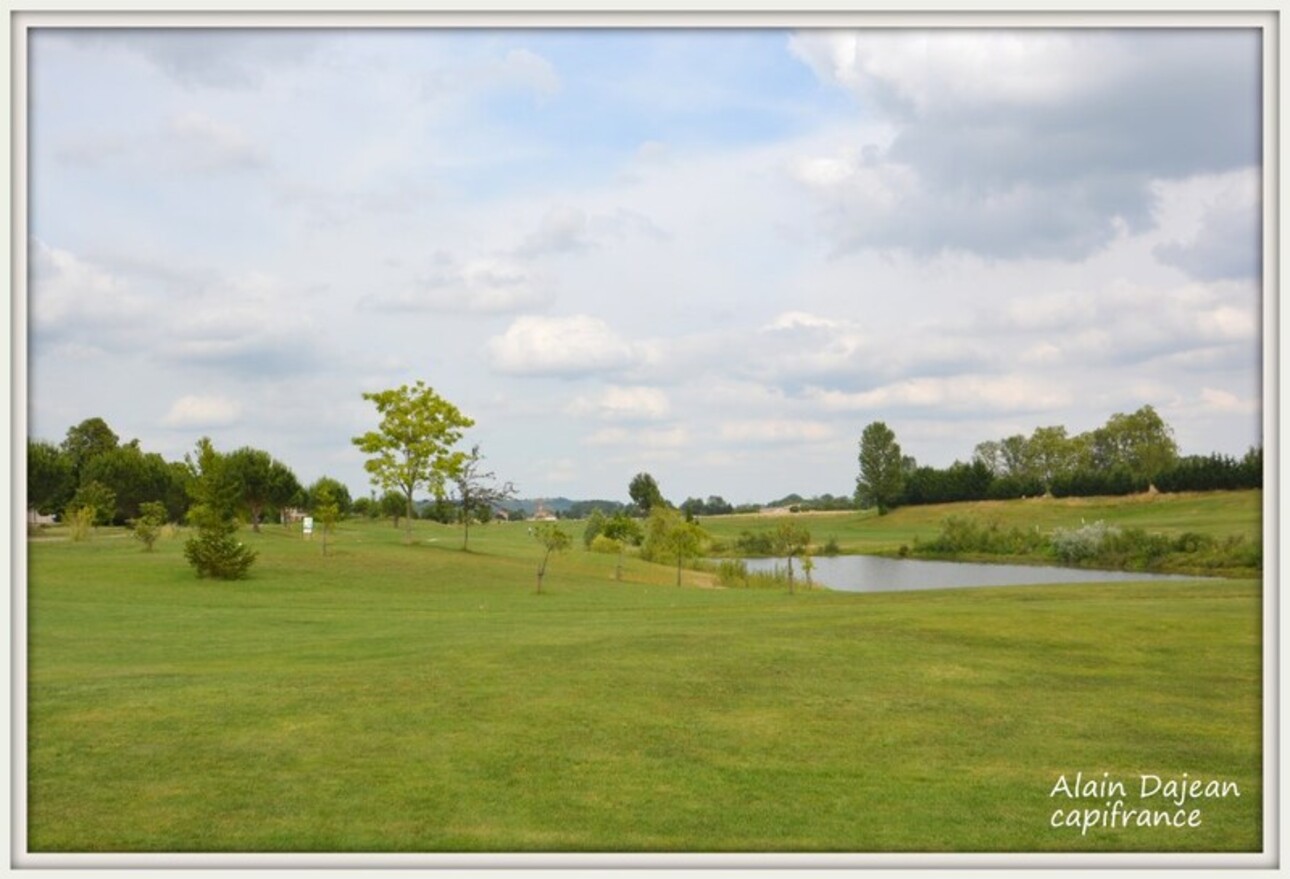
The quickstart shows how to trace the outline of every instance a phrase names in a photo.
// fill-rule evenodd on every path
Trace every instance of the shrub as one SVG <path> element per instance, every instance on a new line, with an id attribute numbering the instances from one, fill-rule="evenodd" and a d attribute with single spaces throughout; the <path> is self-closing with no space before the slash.
<path id="1" fill-rule="evenodd" d="M 71 540 L 76 541 L 81 541 L 89 538 L 96 518 L 96 512 L 94 508 L 89 506 L 81 506 L 67 509 L 66 517 L 70 528 Z"/>
<path id="2" fill-rule="evenodd" d="M 1119 534 L 1119 529 L 1105 524 L 1100 521 L 1074 529 L 1056 528 L 1049 539 L 1049 543 L 1055 556 L 1061 561 L 1068 564 L 1077 564 L 1097 558 L 1109 537 Z"/>
<path id="3" fill-rule="evenodd" d="M 623 548 L 623 544 L 621 541 L 608 537 L 603 534 L 598 534 L 593 537 L 588 547 L 590 551 L 598 553 L 611 554 L 618 554 Z"/>
<path id="4" fill-rule="evenodd" d="M 144 544 L 145 551 L 151 552 L 154 544 L 160 535 L 165 524 L 166 516 L 166 508 L 162 502 L 145 502 L 140 505 L 140 516 L 132 522 L 133 536 Z"/>
<path id="5" fill-rule="evenodd" d="M 840 554 L 840 547 L 835 537 L 830 536 L 824 545 L 821 554 L 828 556 L 834 556 Z"/>
<path id="6" fill-rule="evenodd" d="M 214 529 L 203 528 L 198 534 L 186 542 L 184 550 L 185 557 L 196 570 L 199 578 L 209 577 L 224 580 L 246 579 L 257 554 L 237 540 L 231 532 L 225 532 Z"/>
<path id="7" fill-rule="evenodd" d="M 743 560 L 737 559 L 723 559 L 718 562 L 716 570 L 719 584 L 727 588 L 745 588 L 749 585 L 747 566 Z"/>
<path id="8" fill-rule="evenodd" d="M 744 530 L 735 541 L 736 550 L 742 554 L 756 556 L 770 556 L 776 554 L 776 549 L 774 535 L 769 532 L 762 532 L 754 533 Z"/>

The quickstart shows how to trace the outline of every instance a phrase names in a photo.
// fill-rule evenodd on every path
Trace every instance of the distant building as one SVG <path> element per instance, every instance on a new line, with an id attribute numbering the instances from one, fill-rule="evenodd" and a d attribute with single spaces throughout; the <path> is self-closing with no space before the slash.
<path id="1" fill-rule="evenodd" d="M 538 500 L 532 519 L 535 521 L 557 521 L 557 516 L 546 507 L 542 500 Z"/>

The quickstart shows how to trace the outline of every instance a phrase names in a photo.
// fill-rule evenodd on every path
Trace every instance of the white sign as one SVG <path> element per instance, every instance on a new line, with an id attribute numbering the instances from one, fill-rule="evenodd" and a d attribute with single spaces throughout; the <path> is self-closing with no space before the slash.
<path id="1" fill-rule="evenodd" d="M 313 530 L 313 517 L 305 517 L 303 520 L 303 529 L 305 535 L 311 535 Z"/>

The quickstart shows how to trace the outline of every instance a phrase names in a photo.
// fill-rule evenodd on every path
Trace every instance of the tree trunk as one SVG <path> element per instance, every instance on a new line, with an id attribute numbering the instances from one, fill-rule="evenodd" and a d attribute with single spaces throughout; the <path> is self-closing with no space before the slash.
<path id="1" fill-rule="evenodd" d="M 790 594 L 794 594 L 794 581 L 792 555 L 790 554 L 787 559 L 788 580 L 789 590 Z"/>
<path id="2" fill-rule="evenodd" d="M 413 513 L 412 491 L 408 491 L 406 495 L 407 502 L 406 505 L 405 531 L 405 544 L 412 544 L 411 526 Z"/>
<path id="3" fill-rule="evenodd" d="M 682 585 L 681 581 L 682 573 L 682 557 L 678 554 L 676 584 L 678 587 Z"/>

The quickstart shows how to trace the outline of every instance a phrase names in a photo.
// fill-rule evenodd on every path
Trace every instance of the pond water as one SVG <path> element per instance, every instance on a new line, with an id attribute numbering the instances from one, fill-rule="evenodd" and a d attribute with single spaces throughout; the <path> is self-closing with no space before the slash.
<path id="1" fill-rule="evenodd" d="M 1036 566 L 913 560 L 861 555 L 813 557 L 812 582 L 839 591 L 875 592 L 919 590 L 951 588 L 1066 583 L 1162 580 L 1193 580 L 1198 578 L 1188 576 Z M 771 571 L 777 566 L 783 570 L 787 560 L 774 558 L 749 558 L 744 560 L 750 572 Z M 796 559 L 793 566 L 795 580 L 804 581 L 801 559 Z"/>

